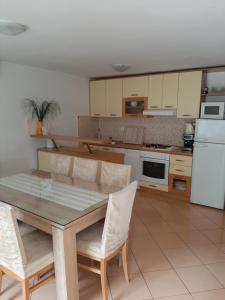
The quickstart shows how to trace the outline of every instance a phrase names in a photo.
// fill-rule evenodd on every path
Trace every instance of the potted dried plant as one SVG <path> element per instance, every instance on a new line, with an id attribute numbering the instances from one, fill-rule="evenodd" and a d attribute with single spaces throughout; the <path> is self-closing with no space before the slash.
<path id="1" fill-rule="evenodd" d="M 37 118 L 36 131 L 36 135 L 41 136 L 43 135 L 43 130 L 44 120 L 50 117 L 53 118 L 57 116 L 60 112 L 60 107 L 58 103 L 54 101 L 49 101 L 45 100 L 41 102 L 37 100 L 31 99 L 25 99 L 24 106 L 27 113 L 31 114 L 32 118 L 36 117 Z"/>

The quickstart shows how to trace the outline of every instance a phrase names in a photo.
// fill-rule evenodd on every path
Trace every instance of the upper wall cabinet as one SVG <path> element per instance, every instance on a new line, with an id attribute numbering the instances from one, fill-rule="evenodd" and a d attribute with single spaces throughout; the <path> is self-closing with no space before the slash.
<path id="1" fill-rule="evenodd" d="M 131 77 L 123 79 L 123 97 L 148 97 L 148 76 L 139 76 L 135 77 Z"/>
<path id="2" fill-rule="evenodd" d="M 167 74 L 164 74 L 163 77 L 163 83 L 162 102 L 162 108 L 165 109 L 175 109 L 177 108 L 178 96 L 178 87 L 179 73 L 171 73 Z"/>
<path id="3" fill-rule="evenodd" d="M 107 116 L 116 117 L 122 117 L 122 104 L 123 90 L 123 86 L 122 79 L 113 79 L 109 80 L 106 80 L 106 114 Z"/>
<path id="4" fill-rule="evenodd" d="M 90 84 L 90 108 L 91 116 L 106 116 L 106 81 L 104 80 L 101 80 L 97 81 L 91 81 Z"/>
<path id="5" fill-rule="evenodd" d="M 201 95 L 202 73 L 202 71 L 193 71 L 191 72 L 181 72 L 179 75 L 179 81 L 178 102 L 177 117 L 180 118 L 198 118 L 199 116 L 200 105 Z"/>
<path id="6" fill-rule="evenodd" d="M 150 75 L 149 78 L 149 83 L 148 102 L 148 108 L 151 109 L 161 109 L 162 107 L 162 99 L 163 81 L 163 74 L 158 74 L 154 75 Z"/>

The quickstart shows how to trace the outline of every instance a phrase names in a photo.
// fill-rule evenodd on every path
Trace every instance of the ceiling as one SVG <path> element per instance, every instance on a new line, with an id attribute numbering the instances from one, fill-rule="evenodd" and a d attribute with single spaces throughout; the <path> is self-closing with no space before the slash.
<path id="1" fill-rule="evenodd" d="M 180 69 L 209 66 L 225 65 L 225 40 L 224 36 L 225 20 L 225 0 L 108 0 L 4 0 L 0 0 L 0 19 L 9 19 L 29 26 L 29 31 L 17 36 L 5 36 L 0 34 L 0 60 L 8 61 L 90 77 L 96 77 L 118 75 L 116 71 L 112 70 L 111 65 L 115 63 L 124 63 L 132 67 L 123 74 L 129 74 Z"/>

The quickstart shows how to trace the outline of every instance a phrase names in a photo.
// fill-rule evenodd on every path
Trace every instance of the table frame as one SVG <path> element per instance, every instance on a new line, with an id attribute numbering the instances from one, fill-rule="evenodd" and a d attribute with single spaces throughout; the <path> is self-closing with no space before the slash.
<path id="1" fill-rule="evenodd" d="M 76 234 L 80 231 L 97 222 L 105 217 L 107 205 L 102 206 L 89 213 L 64 226 L 55 223 L 46 219 L 40 217 L 29 212 L 23 210 L 19 208 L 15 208 L 16 212 L 17 218 L 18 219 L 39 229 L 47 233 L 52 235 L 53 241 L 54 262 L 55 266 L 56 284 L 57 300 L 79 300 L 78 268 L 77 261 Z"/>

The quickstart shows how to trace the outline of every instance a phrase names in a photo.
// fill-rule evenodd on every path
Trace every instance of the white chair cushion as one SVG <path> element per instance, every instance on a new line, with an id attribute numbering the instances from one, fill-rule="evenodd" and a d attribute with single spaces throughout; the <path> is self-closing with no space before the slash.
<path id="1" fill-rule="evenodd" d="M 101 249 L 102 241 L 102 236 L 104 223 L 100 222 L 98 222 L 77 234 L 77 251 L 82 253 L 85 254 L 100 258 L 104 258 L 105 255 L 103 253 Z"/>
<path id="2" fill-rule="evenodd" d="M 51 236 L 42 232 L 38 230 L 34 230 L 36 231 L 33 231 L 23 235 L 22 238 L 23 243 L 26 256 L 27 260 L 27 263 L 25 267 L 25 274 L 24 278 L 26 278 L 52 263 L 54 261 L 53 252 L 52 240 Z"/>

